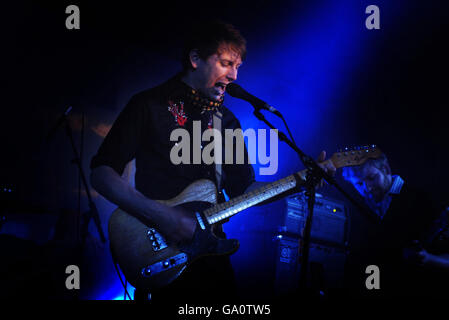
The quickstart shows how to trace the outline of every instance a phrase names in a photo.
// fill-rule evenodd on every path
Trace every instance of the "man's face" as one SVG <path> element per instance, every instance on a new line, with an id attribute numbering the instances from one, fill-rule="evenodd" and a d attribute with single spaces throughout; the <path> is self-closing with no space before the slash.
<path id="1" fill-rule="evenodd" d="M 389 168 L 384 166 L 380 168 L 370 165 L 366 165 L 360 174 L 352 177 L 351 182 L 360 194 L 366 198 L 373 201 L 378 202 L 382 201 L 386 195 L 390 188 L 392 180 L 391 174 Z"/>
<path id="2" fill-rule="evenodd" d="M 205 96 L 213 100 L 220 100 L 225 93 L 226 85 L 237 79 L 238 69 L 242 63 L 240 55 L 236 52 L 230 49 L 221 47 L 218 52 L 210 56 L 205 60 L 199 59 L 196 66 L 196 70 L 194 71 L 195 77 L 195 83 L 196 89 L 200 91 Z"/>

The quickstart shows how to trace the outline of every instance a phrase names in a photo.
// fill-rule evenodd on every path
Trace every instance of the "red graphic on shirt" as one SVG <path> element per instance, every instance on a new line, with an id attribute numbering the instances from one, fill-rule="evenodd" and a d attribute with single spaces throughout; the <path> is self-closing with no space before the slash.
<path id="1" fill-rule="evenodd" d="M 184 104 L 183 102 L 180 102 L 179 105 L 174 103 L 171 101 L 169 101 L 169 105 L 168 109 L 172 114 L 175 118 L 175 120 L 179 126 L 184 126 L 185 122 L 187 121 L 187 117 L 185 113 L 183 108 Z"/>

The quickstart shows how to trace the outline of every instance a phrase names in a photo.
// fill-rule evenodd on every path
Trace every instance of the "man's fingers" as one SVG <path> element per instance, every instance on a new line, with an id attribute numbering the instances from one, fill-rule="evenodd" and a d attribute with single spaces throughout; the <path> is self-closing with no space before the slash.
<path id="1" fill-rule="evenodd" d="M 326 157 L 326 151 L 323 150 L 319 155 L 317 161 L 320 162 L 324 161 Z"/>

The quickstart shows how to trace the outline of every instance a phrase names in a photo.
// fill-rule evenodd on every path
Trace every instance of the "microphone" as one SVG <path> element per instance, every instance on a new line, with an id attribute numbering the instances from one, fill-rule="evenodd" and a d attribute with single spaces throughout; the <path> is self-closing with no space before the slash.
<path id="1" fill-rule="evenodd" d="M 279 116 L 279 117 L 283 117 L 282 116 L 279 111 L 262 100 L 249 93 L 245 90 L 239 85 L 235 83 L 229 83 L 226 87 L 226 91 L 230 96 L 244 100 L 250 103 L 258 110 L 262 109 L 267 110 Z"/>

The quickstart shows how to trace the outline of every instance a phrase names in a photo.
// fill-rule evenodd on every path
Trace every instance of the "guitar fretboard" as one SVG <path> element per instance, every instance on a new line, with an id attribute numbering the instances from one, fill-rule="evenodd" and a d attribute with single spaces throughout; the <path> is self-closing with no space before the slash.
<path id="1" fill-rule="evenodd" d="M 210 224 L 214 224 L 219 222 L 236 214 L 241 211 L 278 195 L 297 186 L 297 181 L 294 175 L 290 175 L 290 176 L 263 186 L 253 191 L 246 193 L 227 202 L 221 203 L 205 210 L 204 213 L 209 223 Z M 297 173 L 301 180 L 305 181 L 305 170 Z"/>

